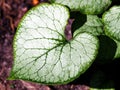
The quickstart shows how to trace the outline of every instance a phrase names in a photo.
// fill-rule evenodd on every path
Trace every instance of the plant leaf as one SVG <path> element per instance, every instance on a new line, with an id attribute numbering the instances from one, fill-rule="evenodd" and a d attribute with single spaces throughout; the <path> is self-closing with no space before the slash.
<path id="1" fill-rule="evenodd" d="M 76 22 L 75 25 L 73 21 L 73 25 L 72 28 L 73 26 L 73 31 L 75 31 L 74 35 L 78 34 L 82 32 L 87 32 L 92 34 L 96 36 L 98 36 L 102 34 L 103 34 L 103 25 L 101 19 L 99 18 L 95 15 L 87 15 L 86 18 L 86 22 L 82 25 L 84 26 L 80 26 L 77 30 L 76 27 Z M 79 24 L 82 22 L 79 21 L 79 23 L 77 21 L 77 24 Z M 76 31 L 74 29 L 75 27 Z M 84 17 L 79 17 L 82 18 Z M 78 20 L 80 19 L 76 19 Z M 77 25 L 77 26 L 78 26 L 79 25 Z"/>
<path id="2" fill-rule="evenodd" d="M 105 25 L 104 30 L 105 28 L 105 34 L 114 39 L 120 41 L 120 6 L 115 6 L 113 7 L 108 11 L 105 13 L 104 13 L 103 17 L 103 21 Z"/>
<path id="3" fill-rule="evenodd" d="M 99 14 L 106 10 L 108 7 L 109 6 L 110 6 L 112 1 L 110 0 L 49 0 L 53 3 L 59 3 L 65 5 L 66 5 L 73 11 L 79 11 L 84 14 Z"/>
<path id="4" fill-rule="evenodd" d="M 115 59 L 120 58 L 120 42 L 116 40 L 113 41 L 115 41 L 117 46 L 116 51 L 114 58 Z"/>
<path id="5" fill-rule="evenodd" d="M 73 80 L 88 69 L 88 68 L 92 63 L 96 56 L 98 49 L 98 39 L 90 34 L 84 33 L 82 33 L 73 38 L 73 40 L 69 41 L 65 40 L 64 30 L 68 20 L 69 16 L 69 12 L 67 8 L 61 5 L 55 4 L 45 4 L 45 3 L 39 5 L 31 10 L 25 15 L 20 24 L 17 31 L 16 35 L 14 39 L 14 65 L 10 75 L 9 79 L 20 79 L 37 82 L 39 83 L 54 84 L 60 84 L 67 83 Z"/>

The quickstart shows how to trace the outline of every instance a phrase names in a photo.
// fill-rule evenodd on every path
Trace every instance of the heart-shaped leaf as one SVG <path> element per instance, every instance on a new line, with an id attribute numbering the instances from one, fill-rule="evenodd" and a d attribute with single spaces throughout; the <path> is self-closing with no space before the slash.
<path id="1" fill-rule="evenodd" d="M 112 1 L 110 0 L 49 0 L 53 3 L 59 3 L 65 5 L 67 5 L 71 10 L 75 11 L 79 11 L 84 14 L 99 14 L 106 10 L 108 7 L 109 6 L 110 6 Z"/>
<path id="2" fill-rule="evenodd" d="M 120 41 L 120 6 L 115 6 L 113 7 L 103 15 L 103 21 L 105 25 L 105 29 L 104 27 L 106 35 L 108 35 L 108 36 L 117 40 Z"/>
<path id="3" fill-rule="evenodd" d="M 101 19 L 99 18 L 95 15 L 87 15 L 86 18 L 86 22 L 81 26 L 77 29 L 76 28 L 76 32 L 73 34 L 75 35 L 82 32 L 87 32 L 92 34 L 98 36 L 102 34 L 103 34 L 103 25 Z M 73 30 L 76 26 L 76 23 L 75 26 L 73 21 L 73 23 Z M 77 24 L 79 24 L 82 22 L 79 21 L 79 23 L 77 21 Z M 82 18 L 84 17 L 79 17 Z M 78 26 L 79 25 L 77 25 L 77 26 Z"/>
<path id="4" fill-rule="evenodd" d="M 14 39 L 14 65 L 10 75 L 9 79 L 20 79 L 32 81 L 41 83 L 54 84 L 67 83 L 73 80 L 88 69 L 88 68 L 91 64 L 95 58 L 98 50 L 98 39 L 90 34 L 84 33 L 82 33 L 73 38 L 70 42 L 65 39 L 64 30 L 66 25 L 69 18 L 69 12 L 67 8 L 61 5 L 55 4 L 45 4 L 45 3 L 39 5 L 28 12 L 24 17 L 19 25 L 17 32 Z"/>

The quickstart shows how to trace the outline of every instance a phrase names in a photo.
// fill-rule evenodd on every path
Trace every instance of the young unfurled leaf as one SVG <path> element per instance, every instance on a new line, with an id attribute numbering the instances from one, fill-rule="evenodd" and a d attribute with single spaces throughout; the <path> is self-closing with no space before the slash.
<path id="1" fill-rule="evenodd" d="M 30 10 L 23 18 L 20 23 L 15 36 L 14 41 L 14 65 L 10 75 L 9 79 L 20 79 L 37 82 L 40 83 L 54 84 L 67 83 L 73 80 L 87 70 L 94 60 L 98 51 L 98 39 L 90 34 L 85 33 L 81 33 L 74 37 L 71 41 L 66 41 L 64 33 L 65 27 L 69 18 L 69 10 L 65 7 L 61 5 L 55 4 L 45 4 L 45 3 L 37 6 Z"/>
<path id="2" fill-rule="evenodd" d="M 106 35 L 107 35 L 112 38 L 116 40 L 120 41 L 120 6 L 115 6 L 113 7 L 103 15 L 103 20 L 105 27 L 104 27 Z"/>
<path id="3" fill-rule="evenodd" d="M 110 0 L 49 0 L 53 3 L 59 3 L 65 5 L 66 5 L 73 11 L 79 11 L 84 14 L 99 14 L 106 10 L 111 4 L 112 1 Z"/>

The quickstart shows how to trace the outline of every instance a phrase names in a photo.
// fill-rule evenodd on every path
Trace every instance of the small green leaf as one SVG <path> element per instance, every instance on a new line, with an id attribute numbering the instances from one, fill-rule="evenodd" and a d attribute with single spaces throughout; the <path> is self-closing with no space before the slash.
<path id="1" fill-rule="evenodd" d="M 110 9 L 110 10 L 105 13 L 104 13 L 103 17 L 103 21 L 105 25 L 105 27 L 104 27 L 106 35 L 107 35 L 112 38 L 117 40 L 120 41 L 120 6 L 115 6 Z"/>
<path id="2" fill-rule="evenodd" d="M 53 3 L 59 3 L 65 5 L 66 5 L 73 11 L 79 11 L 84 14 L 99 14 L 106 10 L 108 7 L 109 6 L 110 6 L 112 1 L 110 0 L 49 0 Z"/>
<path id="3" fill-rule="evenodd" d="M 69 18 L 69 12 L 67 8 L 61 5 L 55 4 L 45 4 L 45 3 L 39 5 L 28 12 L 24 17 L 18 27 L 15 38 L 14 39 L 14 65 L 10 75 L 9 79 L 20 79 L 37 82 L 39 83 L 54 84 L 60 84 L 67 83 L 73 80 L 87 70 L 94 60 L 98 51 L 98 39 L 90 34 L 84 33 L 82 33 L 72 38 L 74 39 L 70 41 L 66 41 L 64 33 L 65 27 Z"/>
<path id="4" fill-rule="evenodd" d="M 99 18 L 95 15 L 87 15 L 86 20 L 86 22 L 82 25 L 84 26 L 80 26 L 77 30 L 76 28 L 76 32 L 73 34 L 75 35 L 82 32 L 87 32 L 92 34 L 96 36 L 98 36 L 102 34 L 103 34 L 103 25 L 101 19 Z M 73 31 L 76 26 L 76 23 L 75 26 L 73 21 Z M 79 24 L 81 23 L 79 19 L 79 23 L 77 21 L 77 24 Z M 84 18 L 82 17 L 81 17 L 79 18 Z M 77 18 L 77 20 L 78 20 L 78 19 Z M 79 25 L 77 25 L 77 26 L 78 26 Z"/>

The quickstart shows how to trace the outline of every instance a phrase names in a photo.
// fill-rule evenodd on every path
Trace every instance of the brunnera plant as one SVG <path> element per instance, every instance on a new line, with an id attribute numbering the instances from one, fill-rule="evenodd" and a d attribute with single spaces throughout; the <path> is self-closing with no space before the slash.
<path id="1" fill-rule="evenodd" d="M 14 41 L 14 57 L 15 61 L 14 62 L 14 66 L 10 77 L 14 79 L 20 79 L 31 80 L 35 82 L 39 82 L 43 83 L 52 84 L 68 83 L 69 82 L 80 75 L 81 74 L 91 65 L 97 54 L 98 50 L 98 39 L 94 36 L 88 33 L 82 33 L 73 37 L 73 39 L 69 41 L 66 40 L 64 33 L 65 27 L 69 18 L 69 10 L 65 7 L 61 5 L 55 4 L 49 5 L 51 4 L 45 4 L 45 3 L 34 8 L 26 14 L 26 15 L 21 22 L 18 28 Z"/>
<path id="2" fill-rule="evenodd" d="M 104 13 L 104 12 L 111 4 L 113 2 L 110 0 L 97 0 L 99 1 L 91 0 L 76 0 L 69 2 L 69 0 L 52 0 L 50 1 L 54 4 L 43 3 L 35 7 L 28 11 L 22 19 L 17 29 L 16 35 L 15 35 L 13 44 L 14 54 L 14 64 L 12 70 L 10 74 L 9 79 L 20 79 L 30 81 L 47 84 L 63 84 L 71 82 L 82 74 L 89 68 L 96 58 L 102 60 L 106 60 L 118 58 L 120 57 L 120 27 L 119 29 L 120 21 L 120 6 L 115 6 L 113 7 L 109 10 Z M 71 14 L 70 13 L 74 11 L 80 11 L 80 16 L 79 13 L 73 22 L 72 27 L 74 30 L 73 34 L 72 32 L 73 38 L 69 40 L 67 40 L 64 32 L 70 18 L 71 18 Z M 100 14 L 103 13 L 102 19 L 98 17 L 97 14 Z M 113 51 L 110 47 L 114 47 L 114 53 L 109 53 Z M 72 16 L 75 17 L 76 14 Z M 85 22 L 81 24 L 82 21 Z M 108 43 L 109 47 L 107 45 Z M 111 57 L 108 56 L 113 56 Z"/>

